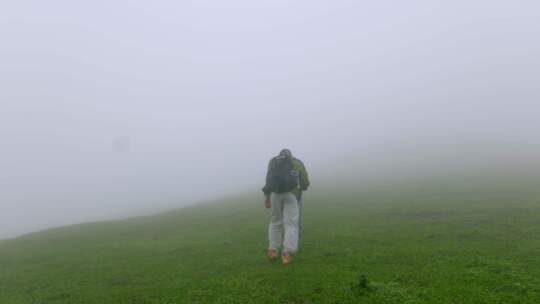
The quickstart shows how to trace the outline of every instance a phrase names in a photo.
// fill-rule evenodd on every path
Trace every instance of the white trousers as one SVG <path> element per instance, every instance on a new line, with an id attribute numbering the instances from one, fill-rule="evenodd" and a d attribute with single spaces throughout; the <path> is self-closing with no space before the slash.
<path id="1" fill-rule="evenodd" d="M 269 249 L 274 250 L 279 250 L 283 245 L 283 252 L 294 253 L 298 250 L 299 226 L 299 208 L 297 199 L 295 195 L 289 192 L 287 193 L 271 193 L 271 202 L 272 206 L 271 211 L 271 218 L 268 230 L 269 244 Z"/>

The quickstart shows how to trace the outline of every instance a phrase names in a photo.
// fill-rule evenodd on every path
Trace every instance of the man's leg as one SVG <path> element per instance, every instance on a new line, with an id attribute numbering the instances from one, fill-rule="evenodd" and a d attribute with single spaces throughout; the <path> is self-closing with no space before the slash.
<path id="1" fill-rule="evenodd" d="M 283 252 L 286 253 L 293 254 L 297 252 L 298 248 L 298 230 L 299 214 L 298 203 L 295 195 L 291 193 L 285 193 L 283 199 L 283 223 L 285 231 L 284 246 Z"/>
<path id="2" fill-rule="evenodd" d="M 299 217 L 298 228 L 298 251 L 302 248 L 303 242 L 303 197 L 300 197 L 298 200 Z"/>
<path id="3" fill-rule="evenodd" d="M 268 231 L 269 246 L 268 250 L 279 250 L 282 244 L 283 222 L 283 215 L 282 208 L 283 210 L 282 200 L 280 195 L 272 192 L 271 197 L 271 216 Z"/>

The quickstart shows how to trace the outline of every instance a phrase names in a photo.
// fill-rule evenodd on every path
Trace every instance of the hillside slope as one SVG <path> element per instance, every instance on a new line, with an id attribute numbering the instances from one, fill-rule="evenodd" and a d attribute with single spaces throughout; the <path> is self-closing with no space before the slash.
<path id="1" fill-rule="evenodd" d="M 305 246 L 293 265 L 287 267 L 267 262 L 264 256 L 268 212 L 262 208 L 261 196 L 248 195 L 186 208 L 160 215 L 126 220 L 86 224 L 44 231 L 0 243 L 0 304 L 33 303 L 113 303 L 117 304 L 158 303 L 434 303 L 540 303 L 540 191 L 535 182 L 479 185 L 465 181 L 451 182 L 426 181 L 421 184 L 384 186 L 365 190 L 349 188 L 320 189 L 307 195 L 305 214 Z"/>

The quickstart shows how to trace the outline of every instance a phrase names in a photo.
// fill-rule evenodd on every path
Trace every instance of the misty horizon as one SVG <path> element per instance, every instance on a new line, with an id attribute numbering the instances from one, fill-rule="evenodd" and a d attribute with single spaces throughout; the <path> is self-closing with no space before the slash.
<path id="1" fill-rule="evenodd" d="M 234 193 L 261 190 L 268 160 L 286 147 L 305 162 L 315 183 L 345 170 L 374 179 L 415 176 L 495 167 L 501 171 L 527 174 L 539 168 L 540 60 L 540 3 L 525 0 L 518 5 L 502 1 L 406 2 L 387 1 L 376 3 L 301 1 L 293 4 L 285 1 L 195 3 L 167 1 L 158 3 L 133 4 L 126 1 L 80 3 L 57 1 L 3 4 L 0 13 L 0 83 L 0 171 L 0 239 L 50 227 L 158 212 Z"/>

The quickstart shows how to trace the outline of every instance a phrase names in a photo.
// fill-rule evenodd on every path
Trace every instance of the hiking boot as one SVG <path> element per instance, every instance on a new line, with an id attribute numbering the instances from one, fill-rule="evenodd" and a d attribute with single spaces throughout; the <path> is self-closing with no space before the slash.
<path id="1" fill-rule="evenodd" d="M 270 261 L 272 261 L 276 260 L 279 256 L 279 254 L 277 250 L 275 250 L 269 249 L 267 253 L 267 256 Z"/>
<path id="2" fill-rule="evenodd" d="M 288 265 L 292 263 L 293 261 L 293 256 L 289 253 L 283 253 L 282 258 L 282 264 L 284 265 Z"/>

